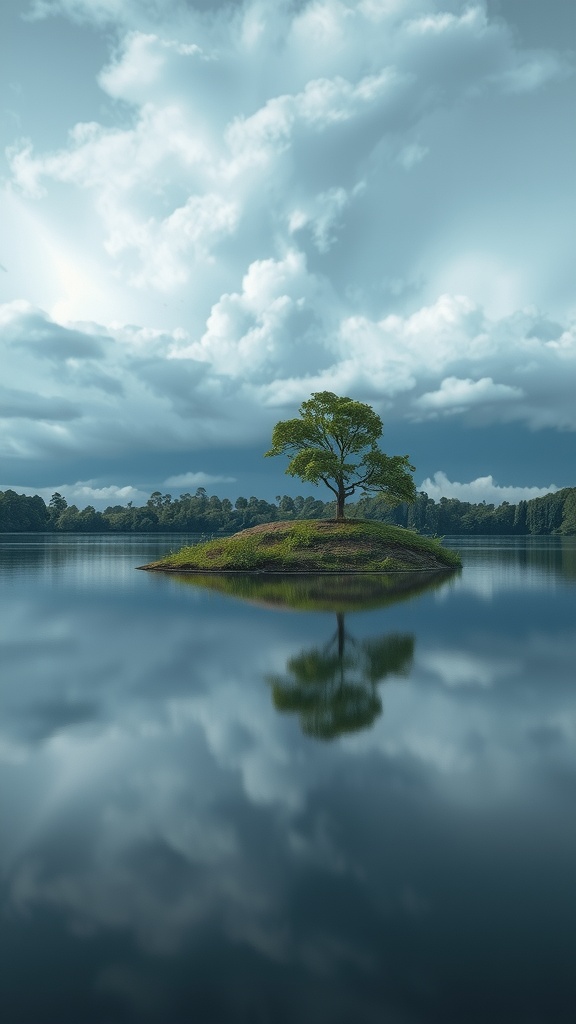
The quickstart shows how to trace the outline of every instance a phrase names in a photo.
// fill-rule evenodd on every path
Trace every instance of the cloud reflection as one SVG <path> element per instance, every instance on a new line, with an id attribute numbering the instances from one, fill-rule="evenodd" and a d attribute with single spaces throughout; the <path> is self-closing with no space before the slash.
<path id="1" fill-rule="evenodd" d="M 419 1016 L 418 977 L 430 977 L 429 1005 L 449 1022 L 454 978 L 462 981 L 480 941 L 487 982 L 511 986 L 518 998 L 517 1024 L 527 1007 L 520 975 L 546 951 L 532 924 L 529 945 L 523 935 L 523 903 L 539 923 L 544 899 L 559 931 L 568 929 L 563 863 L 571 863 L 573 848 L 567 812 L 576 793 L 576 694 L 570 684 L 576 633 L 557 599 L 552 620 L 537 614 L 538 600 L 519 625 L 505 600 L 473 604 L 476 617 L 459 618 L 472 598 L 448 586 L 441 606 L 433 593 L 349 614 L 350 656 L 370 675 L 373 655 L 385 654 L 384 674 L 408 667 L 415 637 L 415 656 L 409 678 L 386 682 L 386 712 L 369 728 L 324 744 L 301 732 L 297 720 L 274 709 L 265 680 L 281 679 L 311 651 L 325 651 L 334 627 L 334 611 L 278 613 L 267 606 L 205 591 L 136 573 L 133 590 L 115 593 L 71 585 L 52 591 L 34 585 L 17 588 L 11 643 L 21 643 L 5 693 L 0 748 L 21 756 L 2 760 L 6 831 L 0 854 L 6 906 L 2 927 L 28 929 L 41 915 L 52 915 L 63 959 L 71 942 L 89 957 L 92 1019 L 76 1004 L 76 1019 L 101 1020 L 106 999 L 112 999 L 109 1020 L 178 1020 L 177 999 L 187 993 L 224 1020 L 233 1018 L 243 998 L 254 1016 L 259 1011 L 251 992 L 267 991 L 261 1006 L 306 1020 L 306 1005 L 317 1000 L 316 1021 L 376 1020 L 375 1012 Z M 492 962 L 480 933 L 485 913 L 502 920 Z M 50 661 L 48 639 L 39 659 L 30 641 L 36 633 L 70 639 Z M 512 942 L 519 957 L 503 981 L 495 960 Z M 243 989 L 234 966 L 240 958 L 247 988 Z M 521 861 L 523 879 L 512 882 Z M 390 641 L 401 635 L 401 652 Z"/>

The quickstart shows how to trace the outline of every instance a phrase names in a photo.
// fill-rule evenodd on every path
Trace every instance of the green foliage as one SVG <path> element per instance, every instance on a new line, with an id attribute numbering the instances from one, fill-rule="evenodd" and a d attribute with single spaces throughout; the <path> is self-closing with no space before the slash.
<path id="1" fill-rule="evenodd" d="M 527 515 L 526 519 L 527 531 L 532 534 L 547 534 L 560 532 L 563 524 L 563 511 L 564 505 L 563 492 L 559 491 L 533 500 L 527 503 Z"/>
<path id="2" fill-rule="evenodd" d="M 34 532 L 47 529 L 48 512 L 42 498 L 37 495 L 31 497 L 19 494 L 12 490 L 0 492 L 0 532 Z"/>
<path id="3" fill-rule="evenodd" d="M 56 526 L 56 525 L 61 514 L 69 507 L 66 499 L 58 492 L 53 493 L 48 506 L 48 513 L 51 526 Z"/>
<path id="4" fill-rule="evenodd" d="M 559 531 L 562 534 L 572 535 L 576 534 L 576 489 L 571 489 L 565 498 L 563 509 L 562 522 Z"/>
<path id="5" fill-rule="evenodd" d="M 84 532 L 88 533 L 99 532 L 104 532 L 108 529 L 108 525 L 102 513 L 98 512 L 91 506 L 87 506 L 81 511 L 74 505 L 66 507 L 58 516 L 55 524 L 58 530 L 69 532 Z"/>
<path id="6" fill-rule="evenodd" d="M 0 532 L 161 532 L 178 533 L 187 532 L 211 536 L 228 535 L 254 526 L 280 521 L 330 520 L 336 518 L 336 502 L 324 502 L 311 496 L 277 496 L 276 503 L 254 497 L 237 499 L 234 507 L 229 500 L 207 495 L 200 487 L 194 496 L 186 492 L 176 499 L 156 491 L 142 507 L 114 505 L 98 513 L 90 505 L 83 510 L 71 505 L 56 491 L 47 506 L 40 496 L 21 495 L 11 490 L 0 492 Z M 405 527 L 430 535 L 576 535 L 576 487 L 566 489 L 513 505 L 506 502 L 496 506 L 484 502 L 477 504 L 444 498 L 437 503 L 424 492 L 417 493 L 414 502 L 402 502 L 392 507 L 383 492 L 366 495 L 346 507 L 347 521 L 358 519 Z"/>
<path id="7" fill-rule="evenodd" d="M 388 456 L 379 450 L 378 443 L 383 431 L 382 421 L 369 405 L 329 392 L 317 392 L 300 406 L 300 417 L 278 422 L 273 429 L 271 449 L 265 453 L 266 457 L 286 454 L 291 457 L 285 473 L 313 484 L 324 483 L 336 496 L 336 518 L 343 519 L 345 501 L 359 489 L 363 492 L 379 491 L 390 507 L 403 502 L 412 502 L 415 497 L 415 489 L 411 473 L 415 472 L 407 456 Z"/>

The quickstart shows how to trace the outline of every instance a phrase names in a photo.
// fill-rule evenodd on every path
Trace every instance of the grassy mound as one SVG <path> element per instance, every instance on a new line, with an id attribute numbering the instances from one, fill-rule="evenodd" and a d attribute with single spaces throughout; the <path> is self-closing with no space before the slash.
<path id="1" fill-rule="evenodd" d="M 301 520 L 269 523 L 242 531 L 229 538 L 223 538 L 184 548 L 142 568 L 152 570 L 179 572 L 297 572 L 301 573 L 334 572 L 382 572 L 457 568 L 461 564 L 459 554 L 443 547 L 439 541 L 422 536 L 410 530 L 373 521 L 351 520 Z"/>

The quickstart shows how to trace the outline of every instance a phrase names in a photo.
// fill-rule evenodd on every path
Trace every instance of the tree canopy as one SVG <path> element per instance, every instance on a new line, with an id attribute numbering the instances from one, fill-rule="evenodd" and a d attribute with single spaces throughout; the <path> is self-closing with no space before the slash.
<path id="1" fill-rule="evenodd" d="M 403 502 L 412 502 L 415 498 L 415 488 L 411 473 L 415 472 L 407 456 L 388 456 L 379 449 L 378 441 L 383 431 L 382 420 L 369 405 L 325 391 L 315 393 L 299 407 L 300 417 L 278 422 L 273 429 L 271 449 L 265 453 L 266 457 L 287 454 L 291 456 L 286 473 L 313 484 L 324 483 L 336 496 L 337 519 L 343 519 L 345 502 L 358 489 L 365 493 L 379 492 L 390 507 Z"/>

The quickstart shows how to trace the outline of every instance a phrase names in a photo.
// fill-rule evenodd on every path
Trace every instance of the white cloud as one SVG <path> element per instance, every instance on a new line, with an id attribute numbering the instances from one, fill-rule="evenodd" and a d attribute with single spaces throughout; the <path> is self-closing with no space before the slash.
<path id="1" fill-rule="evenodd" d="M 365 316 L 354 316 L 343 319 L 340 331 L 340 352 L 357 361 L 365 378 L 384 388 L 387 394 L 413 389 L 416 375 L 437 372 L 460 356 L 465 346 L 471 358 L 490 349 L 491 341 L 483 329 L 484 325 L 481 311 L 465 296 L 442 295 L 432 306 L 425 307 L 406 317 L 391 314 L 378 321 L 374 321 Z"/>
<path id="2" fill-rule="evenodd" d="M 75 502 L 90 503 L 96 502 L 109 504 L 113 503 L 120 504 L 125 504 L 129 501 L 135 502 L 144 499 L 144 493 L 131 485 L 118 486 L 114 485 L 98 486 L 96 481 L 77 482 L 69 487 L 65 485 L 54 489 L 63 495 L 67 490 Z"/>
<path id="3" fill-rule="evenodd" d="M 398 161 L 406 170 L 410 170 L 422 161 L 426 156 L 429 151 L 428 147 L 415 143 L 410 143 L 401 150 L 398 155 Z"/>
<path id="4" fill-rule="evenodd" d="M 351 218 L 350 198 L 361 185 L 378 227 L 386 168 L 398 162 L 408 169 L 421 161 L 430 148 L 413 137 L 415 125 L 425 126 L 429 115 L 452 104 L 455 99 L 530 81 L 535 88 L 563 71 L 553 54 L 522 54 L 504 23 L 490 22 L 482 5 L 474 3 L 458 14 L 435 11 L 429 0 L 406 4 L 323 1 L 292 9 L 286 3 L 273 10 L 252 0 L 218 18 L 176 3 L 61 0 L 35 4 L 37 16 L 59 12 L 69 16 L 118 21 L 122 35 L 119 47 L 98 78 L 101 88 L 116 101 L 132 106 L 135 115 L 117 127 L 89 121 L 72 127 L 67 147 L 37 155 L 28 139 L 12 149 L 13 181 L 29 195 L 39 197 L 61 183 L 89 193 L 85 200 L 100 224 L 101 259 L 107 253 L 121 280 L 137 288 L 172 290 L 193 283 L 193 298 L 206 302 L 206 283 L 215 304 L 215 282 L 205 263 L 218 258 L 221 279 L 233 280 L 218 247 L 224 239 L 235 238 L 234 273 L 237 281 L 253 260 L 282 255 L 298 214 L 311 224 L 314 243 L 323 255 L 333 249 L 339 223 Z"/>
<path id="5" fill-rule="evenodd" d="M 337 349 L 341 358 L 339 365 L 348 386 L 365 392 L 378 391 L 387 398 L 396 396 L 396 412 L 414 418 L 414 411 L 428 415 L 447 413 L 467 415 L 476 423 L 522 421 L 534 429 L 549 426 L 572 430 L 576 428 L 570 370 L 576 360 L 576 335 L 573 326 L 566 328 L 548 321 L 532 309 L 499 319 L 489 319 L 482 309 L 465 296 L 442 295 L 433 303 L 405 317 L 394 315 L 375 321 L 363 316 L 344 318 L 341 322 Z M 326 379 L 337 375 L 333 366 L 326 375 Z M 404 405 L 403 393 L 414 394 Z M 434 382 L 434 389 L 425 386 L 427 381 Z"/>
<path id="6" fill-rule="evenodd" d="M 171 57 L 179 56 L 198 60 L 207 59 L 200 47 L 194 44 L 181 43 L 175 40 L 162 38 L 155 34 L 133 31 L 127 36 L 124 45 L 124 59 L 120 62 L 113 62 L 100 73 L 99 82 L 102 88 L 112 96 L 138 102 L 143 93 L 160 82 Z"/>
<path id="7" fill-rule="evenodd" d="M 174 345 L 171 354 L 174 359 L 192 358 L 209 364 L 212 372 L 234 378 L 246 378 L 252 382 L 289 374 L 295 367 L 304 372 L 312 359 L 318 359 L 318 346 L 315 334 L 314 300 L 321 291 L 320 284 L 308 273 L 303 255 L 291 249 L 282 260 L 259 260 L 251 264 L 242 282 L 242 291 L 223 295 L 212 308 L 202 339 L 187 346 Z"/>
<path id="8" fill-rule="evenodd" d="M 306 228 L 310 228 L 314 243 L 318 251 L 323 254 L 328 252 L 337 241 L 338 233 L 342 223 L 342 215 L 354 198 L 363 192 L 365 186 L 365 182 L 360 182 L 349 192 L 342 188 L 334 188 L 319 194 L 307 201 L 302 201 L 299 206 L 290 212 L 288 220 L 289 232 L 293 234 Z"/>
<path id="9" fill-rule="evenodd" d="M 53 494 L 58 493 L 62 495 L 69 504 L 76 504 L 80 509 L 92 504 L 97 510 L 115 504 L 125 505 L 129 502 L 140 504 L 147 500 L 149 493 L 132 485 L 102 485 L 96 480 L 70 482 L 46 487 L 39 487 L 16 485 L 0 485 L 0 490 L 11 490 L 24 495 L 37 494 L 48 504 Z"/>
<path id="10" fill-rule="evenodd" d="M 129 282 L 137 287 L 151 287 L 164 291 L 174 290 L 175 286 L 186 283 L 189 275 L 189 264 L 212 261 L 211 248 L 222 239 L 234 232 L 238 218 L 238 207 L 233 203 L 228 203 L 216 195 L 209 193 L 203 196 L 190 196 L 182 207 L 177 208 L 167 217 L 161 220 L 151 219 L 145 226 L 132 216 L 115 210 L 113 226 L 110 231 L 106 244 L 107 250 L 114 258 L 127 251 L 135 253 L 140 257 L 140 268 L 130 273 Z"/>
<path id="11" fill-rule="evenodd" d="M 524 396 L 520 388 L 507 385 L 494 383 L 491 377 L 484 377 L 474 381 L 469 378 L 461 379 L 454 377 L 449 377 L 442 380 L 439 390 L 426 393 L 422 395 L 414 401 L 414 406 L 428 414 L 435 415 L 444 413 L 450 415 L 460 413 L 469 407 L 498 402 L 509 402 Z"/>
<path id="12" fill-rule="evenodd" d="M 476 123 L 497 125 L 478 158 L 482 164 L 516 159 L 504 129 L 512 117 L 518 129 L 548 82 L 564 88 L 569 65 L 550 51 L 525 51 L 503 19 L 491 20 L 484 3 L 442 5 L 438 0 L 329 0 L 271 5 L 254 0 L 200 10 L 182 0 L 39 0 L 34 7 L 40 32 L 49 13 L 106 26 L 113 45 L 97 78 L 103 101 L 63 134 L 21 141 L 10 148 L 12 181 L 6 189 L 15 254 L 1 252 L 11 273 L 1 275 L 2 294 L 39 296 L 35 305 L 3 305 L 0 342 L 7 357 L 5 412 L 18 413 L 18 433 L 3 434 L 6 455 L 49 458 L 59 453 L 109 456 L 114 454 L 260 442 L 277 407 L 288 408 L 324 388 L 371 401 L 390 419 L 454 416 L 475 424 L 515 421 L 531 428 L 576 429 L 572 381 L 576 351 L 576 329 L 566 313 L 550 322 L 526 305 L 543 264 L 550 279 L 569 278 L 570 252 L 539 242 L 526 246 L 517 266 L 508 249 L 517 243 L 517 222 L 478 241 L 479 215 L 462 229 L 462 212 L 476 210 L 479 195 L 499 212 L 511 203 L 510 181 L 491 174 L 489 188 L 468 180 L 467 150 L 478 141 Z M 527 195 L 521 211 L 541 209 L 541 196 L 556 194 L 537 183 L 536 202 Z M 428 260 L 431 238 L 449 238 L 441 255 Z"/>
<path id="13" fill-rule="evenodd" d="M 201 471 L 175 475 L 167 478 L 164 482 L 164 486 L 181 487 L 201 487 L 218 483 L 231 483 L 236 482 L 236 477 L 209 474 Z"/>
<path id="14" fill-rule="evenodd" d="M 543 53 L 533 57 L 528 54 L 526 59 L 502 74 L 501 81 L 505 89 L 515 93 L 527 93 L 537 89 L 551 80 L 571 74 L 570 68 L 560 62 L 554 53 Z"/>
<path id="15" fill-rule="evenodd" d="M 483 502 L 498 505 L 505 501 L 515 504 L 522 500 L 529 500 L 558 490 L 557 486 L 552 483 L 545 487 L 526 487 L 499 485 L 494 480 L 492 476 L 480 477 L 467 483 L 463 483 L 456 481 L 450 481 L 444 472 L 438 471 L 430 478 L 425 479 L 421 484 L 418 489 L 425 492 L 437 502 L 443 497 L 454 498 L 464 502 L 477 503 Z"/>

